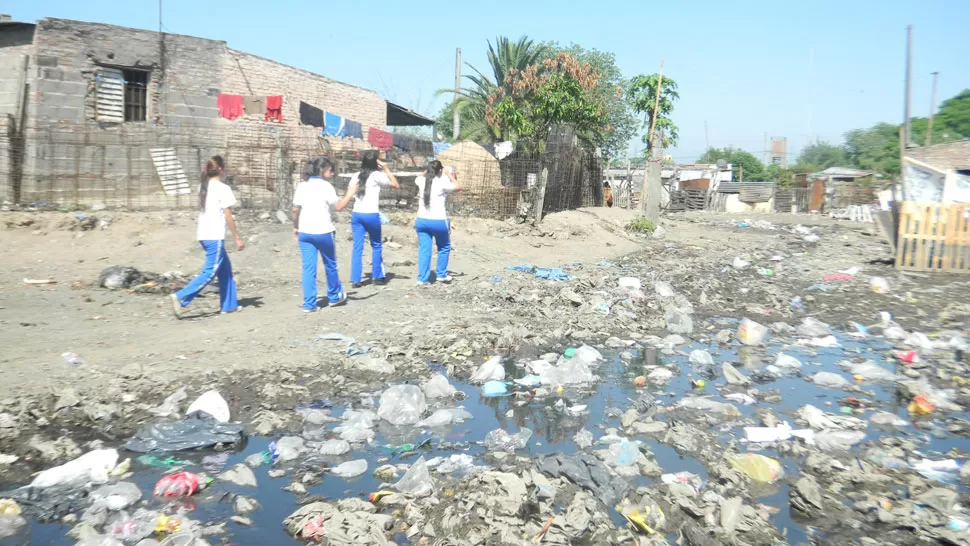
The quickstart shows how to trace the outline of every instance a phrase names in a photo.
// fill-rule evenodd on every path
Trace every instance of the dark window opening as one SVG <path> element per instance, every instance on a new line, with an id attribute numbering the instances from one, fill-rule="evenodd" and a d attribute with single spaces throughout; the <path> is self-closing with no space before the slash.
<path id="1" fill-rule="evenodd" d="M 125 82 L 124 91 L 124 114 L 126 122 L 131 122 L 146 121 L 147 117 L 148 78 L 149 74 L 147 71 L 135 70 L 123 70 L 123 74 Z"/>

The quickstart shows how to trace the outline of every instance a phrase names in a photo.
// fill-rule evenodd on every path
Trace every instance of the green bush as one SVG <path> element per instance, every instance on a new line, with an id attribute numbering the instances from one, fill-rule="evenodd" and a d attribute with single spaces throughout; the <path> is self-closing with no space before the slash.
<path id="1" fill-rule="evenodd" d="M 651 221 L 645 218 L 639 218 L 626 225 L 626 230 L 635 233 L 646 234 L 650 234 L 654 232 L 656 228 L 655 224 Z"/>

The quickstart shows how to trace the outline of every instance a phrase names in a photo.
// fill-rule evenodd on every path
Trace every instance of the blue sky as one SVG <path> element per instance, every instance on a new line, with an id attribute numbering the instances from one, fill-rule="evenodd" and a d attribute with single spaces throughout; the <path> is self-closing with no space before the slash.
<path id="1" fill-rule="evenodd" d="M 905 26 L 914 24 L 913 114 L 926 116 L 930 106 L 931 72 L 940 71 L 939 98 L 946 98 L 970 86 L 970 40 L 964 31 L 970 6 L 967 0 L 854 0 L 802 2 L 734 0 L 594 2 L 552 1 L 488 2 L 333 2 L 244 0 L 214 1 L 163 0 L 163 20 L 166 31 L 228 41 L 229 46 L 378 91 L 389 99 L 431 116 L 449 99 L 434 96 L 437 88 L 454 86 L 454 49 L 461 46 L 464 60 L 482 68 L 488 41 L 498 35 L 560 41 L 613 52 L 625 76 L 656 72 L 663 58 L 666 74 L 677 81 L 682 96 L 673 113 L 681 135 L 679 146 L 669 152 L 680 162 L 694 161 L 706 148 L 704 122 L 709 124 L 710 146 L 736 146 L 762 156 L 765 135 L 788 137 L 790 154 L 816 138 L 838 142 L 845 131 L 883 121 L 898 122 L 902 117 Z M 6 0 L 1 10 L 21 21 L 60 17 L 152 29 L 158 28 L 158 2 L 47 0 Z"/>

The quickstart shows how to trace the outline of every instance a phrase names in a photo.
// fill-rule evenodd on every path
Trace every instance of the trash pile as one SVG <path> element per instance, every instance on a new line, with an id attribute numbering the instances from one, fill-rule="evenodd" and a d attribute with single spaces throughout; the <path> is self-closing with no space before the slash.
<path id="1" fill-rule="evenodd" d="M 906 281 L 853 268 L 825 273 L 793 266 L 809 252 L 819 252 L 826 230 L 755 222 L 732 223 L 730 229 L 766 229 L 778 234 L 778 246 L 738 254 L 733 248 L 702 259 L 713 269 L 698 268 L 692 260 L 661 272 L 638 258 L 544 269 L 524 265 L 498 279 L 451 286 L 441 297 L 502 310 L 504 324 L 467 327 L 468 336 L 446 333 L 436 345 L 414 332 L 413 347 L 382 347 L 335 333 L 322 333 L 305 347 L 341 363 L 341 380 L 328 376 L 341 398 L 321 397 L 308 376 L 279 372 L 275 382 L 260 387 L 261 404 L 222 395 L 236 390 L 175 388 L 130 411 L 140 419 L 132 429 L 86 443 L 19 438 L 47 461 L 61 462 L 0 493 L 0 537 L 29 542 L 58 529 L 54 544 L 279 544 L 317 542 L 332 544 L 694 544 L 970 544 L 970 508 L 965 487 L 970 481 L 970 367 L 966 316 L 959 310 L 921 326 L 895 318 L 892 311 L 918 297 L 899 292 Z M 82 403 L 75 393 L 61 390 L 52 401 L 59 412 L 93 417 L 119 411 Z M 0 438 L 25 420 L 37 418 L 28 412 L 1 411 Z M 0 469 L 34 470 L 18 456 L 0 456 Z M 674 243 L 654 243 L 657 256 L 672 252 Z"/>

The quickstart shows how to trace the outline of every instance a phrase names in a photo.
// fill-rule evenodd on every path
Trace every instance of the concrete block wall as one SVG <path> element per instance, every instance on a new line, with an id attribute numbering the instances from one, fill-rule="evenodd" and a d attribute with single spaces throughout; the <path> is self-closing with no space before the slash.
<path id="1" fill-rule="evenodd" d="M 31 90 L 28 99 L 28 142 L 20 202 L 42 201 L 86 205 L 98 203 L 139 208 L 193 206 L 195 195 L 166 196 L 148 152 L 153 148 L 174 148 L 194 191 L 200 169 L 210 155 L 225 155 L 244 203 L 253 206 L 274 206 L 286 194 L 290 170 L 299 168 L 307 157 L 328 149 L 369 149 L 366 140 L 321 138 L 319 129 L 299 125 L 298 104 L 302 101 L 362 123 L 365 135 L 368 127 L 386 128 L 386 103 L 376 92 L 349 85 L 263 58 L 229 49 L 224 42 L 107 25 L 58 19 L 43 19 L 37 23 L 33 37 L 31 62 L 27 74 Z M 116 124 L 98 123 L 95 119 L 95 78 L 99 66 L 142 69 L 150 72 L 147 121 Z M 284 123 L 266 122 L 260 113 L 231 121 L 219 117 L 216 105 L 218 93 L 262 96 L 283 95 Z M 0 48 L 0 66 L 14 58 L 13 48 Z"/>
<path id="2" fill-rule="evenodd" d="M 32 49 L 33 25 L 25 25 L 0 32 L 0 115 L 11 114 L 16 114 L 19 100 L 21 96 L 23 84 L 25 80 L 25 62 L 29 57 Z"/>

